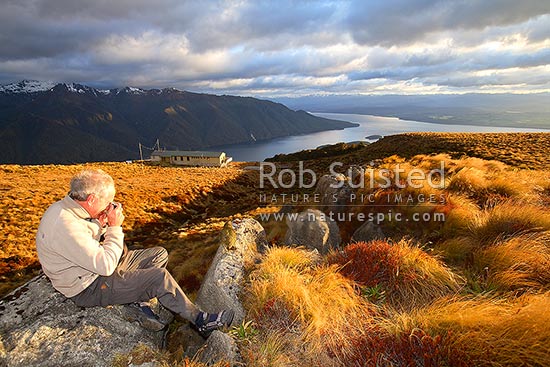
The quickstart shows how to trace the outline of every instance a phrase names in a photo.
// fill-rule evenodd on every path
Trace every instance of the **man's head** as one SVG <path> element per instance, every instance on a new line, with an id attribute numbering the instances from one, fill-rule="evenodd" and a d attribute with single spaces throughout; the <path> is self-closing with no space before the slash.
<path id="1" fill-rule="evenodd" d="M 96 170 L 83 170 L 72 178 L 70 185 L 70 189 L 69 196 L 86 209 L 92 218 L 97 218 L 100 214 L 108 209 L 115 196 L 114 180 L 106 173 L 102 170 L 98 169 Z"/>

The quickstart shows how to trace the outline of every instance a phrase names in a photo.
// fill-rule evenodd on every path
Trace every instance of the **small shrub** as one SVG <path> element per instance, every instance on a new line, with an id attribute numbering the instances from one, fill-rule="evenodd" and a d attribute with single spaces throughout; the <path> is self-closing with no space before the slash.
<path id="1" fill-rule="evenodd" d="M 456 292 L 460 287 L 459 283 L 461 279 L 436 258 L 427 254 L 421 249 L 404 240 L 393 246 L 385 241 L 373 241 L 367 243 L 361 242 L 349 245 L 342 252 L 333 252 L 328 258 L 328 263 L 340 265 L 343 274 L 365 287 L 381 287 L 385 292 L 387 301 L 393 306 L 410 309 L 430 302 L 436 298 L 452 292 Z"/>
<path id="2" fill-rule="evenodd" d="M 361 294 L 365 297 L 370 301 L 374 303 L 383 303 L 385 300 L 385 292 L 380 285 L 380 284 L 375 285 L 377 286 L 369 287 L 362 287 L 361 292 Z"/>
<path id="3" fill-rule="evenodd" d="M 242 342 L 250 342 L 251 340 L 258 332 L 253 321 L 251 320 L 245 322 L 244 319 L 241 324 L 232 328 L 228 333 Z"/>
<path id="4" fill-rule="evenodd" d="M 472 365 L 467 355 L 459 349 L 448 348 L 453 334 L 447 333 L 440 335 L 432 336 L 417 328 L 411 331 L 393 335 L 387 333 L 381 328 L 369 330 L 369 331 L 353 341 L 353 353 L 342 355 L 336 349 L 335 354 L 344 366 L 363 366 L 376 367 L 380 366 L 435 367 L 443 366 L 462 367 L 468 367 Z"/>
<path id="5" fill-rule="evenodd" d="M 388 242 L 381 240 L 366 243 L 362 242 L 351 244 L 345 247 L 343 251 L 331 253 L 328 258 L 328 263 L 341 265 L 340 272 L 365 287 L 373 287 L 381 285 L 388 286 L 394 279 L 400 264 L 400 260 L 399 253 Z"/>

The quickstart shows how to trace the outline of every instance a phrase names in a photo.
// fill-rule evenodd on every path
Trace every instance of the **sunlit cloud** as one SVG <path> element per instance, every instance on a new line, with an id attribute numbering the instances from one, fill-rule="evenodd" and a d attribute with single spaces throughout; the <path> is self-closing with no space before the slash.
<path id="1" fill-rule="evenodd" d="M 528 93 L 548 90 L 550 55 L 550 3 L 535 0 L 489 2 L 478 0 L 466 3 L 417 0 L 295 2 L 282 0 L 276 2 L 236 1 L 218 1 L 182 2 L 178 0 L 95 2 L 67 0 L 22 0 L 5 2 L 0 13 L 0 84 L 24 79 L 71 81 L 104 87 L 133 86 L 148 88 L 172 87 L 207 93 L 271 96 L 318 94 L 385 94 L 496 92 Z"/>

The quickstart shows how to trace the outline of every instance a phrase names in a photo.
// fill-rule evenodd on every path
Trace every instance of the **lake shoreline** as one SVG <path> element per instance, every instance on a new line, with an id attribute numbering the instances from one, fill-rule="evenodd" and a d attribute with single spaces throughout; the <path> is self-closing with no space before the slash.
<path id="1" fill-rule="evenodd" d="M 377 135 L 385 136 L 411 132 L 541 132 L 549 133 L 550 130 L 544 129 L 502 127 L 471 125 L 448 124 L 403 120 L 397 117 L 391 117 L 355 114 L 319 113 L 314 112 L 315 116 L 355 123 L 359 124 L 359 126 L 336 130 L 327 130 L 309 134 L 295 135 L 250 143 L 232 144 L 207 148 L 223 151 L 235 161 L 261 161 L 279 154 L 286 154 L 308 149 L 314 149 L 322 145 L 329 145 L 344 142 L 364 141 L 373 142 L 365 137 Z"/>
<path id="2" fill-rule="evenodd" d="M 306 111 L 315 116 L 335 114 L 338 115 L 356 115 L 376 117 L 382 117 L 390 119 L 394 119 L 405 122 L 411 122 L 415 123 L 419 122 L 424 123 L 439 125 L 446 125 L 453 126 L 451 125 L 464 126 L 488 127 L 501 128 L 537 129 L 550 131 L 550 127 L 531 126 L 526 125 L 524 126 L 502 125 L 495 125 L 479 123 L 468 122 L 438 121 L 431 120 L 427 121 L 410 120 L 398 116 L 388 115 L 379 115 L 369 114 L 353 113 L 331 112 L 326 112 Z"/>

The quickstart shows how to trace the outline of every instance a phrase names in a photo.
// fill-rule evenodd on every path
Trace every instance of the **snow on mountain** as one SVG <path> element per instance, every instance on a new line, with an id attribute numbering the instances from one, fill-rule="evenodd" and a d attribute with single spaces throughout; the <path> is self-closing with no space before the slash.
<path id="1" fill-rule="evenodd" d="M 113 92 L 116 96 L 121 93 L 137 95 L 142 95 L 151 92 L 158 95 L 166 91 L 178 91 L 174 88 L 169 88 L 161 90 L 158 89 L 146 90 L 139 88 L 128 86 L 123 88 L 105 89 L 97 89 L 84 85 L 76 83 L 60 83 L 48 81 L 23 80 L 23 81 L 0 86 L 0 94 L 2 92 L 11 94 L 44 92 L 54 90 L 54 88 L 65 87 L 67 91 L 80 94 L 89 93 L 96 95 L 109 95 Z"/>
<path id="2" fill-rule="evenodd" d="M 140 88 L 131 87 L 127 86 L 128 87 L 116 89 L 116 93 L 117 95 L 121 93 L 136 94 L 134 95 L 145 94 L 146 92 L 146 91 Z"/>
<path id="3" fill-rule="evenodd" d="M 51 90 L 57 83 L 49 81 L 24 80 L 16 83 L 12 83 L 0 86 L 0 92 L 9 93 L 31 93 Z"/>
<path id="4" fill-rule="evenodd" d="M 66 83 L 64 84 L 70 92 L 79 93 L 85 93 L 86 91 L 83 87 L 83 86 L 73 83 L 68 84 Z"/>

